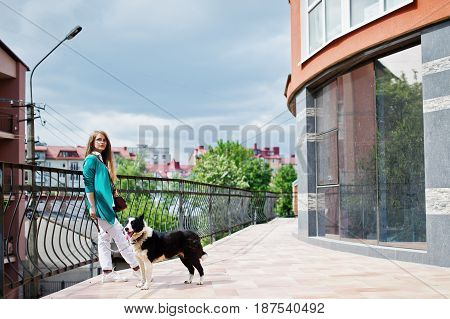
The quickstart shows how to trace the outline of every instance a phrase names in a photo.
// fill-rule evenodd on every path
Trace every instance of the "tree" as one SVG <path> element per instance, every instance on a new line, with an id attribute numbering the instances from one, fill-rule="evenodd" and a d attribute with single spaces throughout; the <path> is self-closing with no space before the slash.
<path id="1" fill-rule="evenodd" d="M 192 172 L 193 176 L 193 180 L 202 182 L 231 187 L 248 188 L 254 190 L 267 190 L 270 182 L 271 172 L 269 165 L 261 159 L 253 157 L 253 152 L 236 142 L 229 142 L 219 141 L 216 147 L 209 149 L 206 153 L 202 155 L 198 163 L 194 168 Z"/>
<path id="2" fill-rule="evenodd" d="M 120 194 L 124 197 L 127 205 L 127 209 L 117 214 L 118 221 L 123 223 L 127 217 L 144 215 L 144 218 L 150 227 L 162 231 L 172 230 L 178 228 L 178 217 L 173 211 L 177 200 L 176 195 L 169 193 L 163 192 L 163 190 L 173 189 L 178 190 L 179 186 L 178 182 L 171 182 L 167 181 L 163 186 L 162 183 L 150 178 L 136 179 L 132 177 L 145 177 L 150 175 L 146 171 L 145 162 L 142 157 L 138 157 L 134 160 L 119 157 L 116 159 L 117 165 L 117 175 L 123 175 L 127 177 L 116 182 L 116 187 L 121 190 Z"/>
<path id="3" fill-rule="evenodd" d="M 409 83 L 404 73 L 398 77 L 382 64 L 378 63 L 376 68 L 377 76 L 377 88 L 376 92 L 378 125 L 376 162 L 377 166 L 379 190 L 380 232 L 380 241 L 403 241 L 410 242 L 426 240 L 424 153 L 422 83 L 417 81 L 417 75 L 412 83 Z"/>
<path id="4" fill-rule="evenodd" d="M 264 191 L 268 190 L 272 175 L 271 170 L 269 164 L 264 161 L 263 159 L 259 158 L 251 158 L 245 162 L 243 168 L 246 180 L 248 183 L 250 189 Z"/>
<path id="5" fill-rule="evenodd" d="M 116 168 L 117 166 L 116 173 L 117 175 L 136 176 L 146 176 L 146 169 L 145 162 L 142 157 L 138 156 L 135 160 L 127 159 L 123 157 L 117 157 L 116 160 Z"/>
<path id="6" fill-rule="evenodd" d="M 282 193 L 276 204 L 276 211 L 278 216 L 287 217 L 293 217 L 292 198 L 292 183 L 297 179 L 297 175 L 295 170 L 293 166 L 289 164 L 281 167 L 273 178 L 271 183 L 270 188 L 273 192 Z"/>

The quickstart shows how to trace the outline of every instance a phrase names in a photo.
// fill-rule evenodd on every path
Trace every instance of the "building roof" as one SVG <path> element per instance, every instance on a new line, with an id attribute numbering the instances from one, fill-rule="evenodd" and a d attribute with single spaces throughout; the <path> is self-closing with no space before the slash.
<path id="1" fill-rule="evenodd" d="M 281 159 L 283 158 L 279 155 L 270 155 L 259 154 L 255 155 L 256 158 L 271 159 Z"/>
<path id="2" fill-rule="evenodd" d="M 181 176 L 185 177 L 189 175 L 194 165 L 179 165 L 181 164 L 173 159 L 168 163 L 166 164 L 147 164 L 146 167 L 147 171 L 151 172 L 156 173 L 160 176 L 166 178 L 168 177 L 168 173 L 174 172 L 178 172 L 182 175 Z"/>
<path id="3" fill-rule="evenodd" d="M 36 152 L 46 152 L 46 159 L 57 160 L 84 160 L 86 147 L 82 146 L 72 147 L 74 146 L 36 146 L 35 149 Z M 127 159 L 132 159 L 132 154 L 128 151 L 127 147 L 113 147 L 112 150 L 113 154 L 119 155 Z M 73 156 L 68 156 L 64 157 L 60 156 L 60 152 L 73 152 Z"/>
<path id="4" fill-rule="evenodd" d="M 28 72 L 29 71 L 30 71 L 29 67 L 9 48 L 1 39 L 0 42 L 0 48 L 2 49 L 10 55 L 15 61 L 19 62 L 25 66 Z"/>
<path id="5" fill-rule="evenodd" d="M 296 165 L 296 159 L 295 154 L 293 154 L 288 158 L 283 158 L 282 160 L 282 164 L 286 165 L 290 164 L 292 165 Z"/>
<path id="6" fill-rule="evenodd" d="M 130 155 L 133 154 L 129 152 L 127 147 L 126 146 L 124 147 L 112 147 L 112 151 L 114 154 L 122 156 L 122 157 L 127 159 L 131 159 L 132 156 Z"/>
<path id="7" fill-rule="evenodd" d="M 203 154 L 204 154 L 208 151 L 206 149 L 203 145 L 199 145 L 201 146 L 196 147 L 190 155 L 189 158 L 195 157 L 197 158 Z"/>
<path id="8" fill-rule="evenodd" d="M 45 152 L 45 155 L 46 159 L 57 160 L 80 160 L 84 159 L 84 153 L 82 149 L 81 151 L 81 147 L 61 146 L 36 146 L 35 149 L 36 152 Z M 61 151 L 62 152 L 72 152 L 74 156 L 68 156 L 64 157 L 60 156 Z"/>
<path id="9" fill-rule="evenodd" d="M 262 149 L 258 148 L 257 144 L 255 143 L 252 150 L 254 154 L 254 157 L 258 158 L 262 158 L 266 160 L 278 160 L 282 163 L 281 164 L 285 165 L 289 164 L 296 165 L 296 163 L 295 154 L 293 154 L 289 157 L 285 158 L 280 155 L 278 146 L 274 146 L 271 150 L 269 147 L 262 148 Z"/>

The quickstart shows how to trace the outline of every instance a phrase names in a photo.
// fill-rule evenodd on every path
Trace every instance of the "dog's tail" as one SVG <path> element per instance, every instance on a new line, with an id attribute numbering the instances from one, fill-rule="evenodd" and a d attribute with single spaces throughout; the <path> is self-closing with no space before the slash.
<path id="1" fill-rule="evenodd" d="M 199 258 L 203 261 L 207 258 L 208 254 L 206 252 L 202 251 L 202 256 Z"/>

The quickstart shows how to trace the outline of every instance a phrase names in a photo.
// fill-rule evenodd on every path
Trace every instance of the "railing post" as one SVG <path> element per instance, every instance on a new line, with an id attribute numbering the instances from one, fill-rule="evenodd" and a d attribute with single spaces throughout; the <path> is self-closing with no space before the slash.
<path id="1" fill-rule="evenodd" d="M 243 224 L 243 221 L 247 222 L 248 213 L 246 212 L 244 212 L 243 206 L 244 196 L 243 192 L 240 190 L 239 189 L 240 196 L 241 194 L 240 201 L 240 212 L 241 224 Z"/>
<path id="2" fill-rule="evenodd" d="M 253 215 L 252 217 L 253 225 L 256 225 L 257 223 L 257 214 L 258 196 L 257 197 L 256 192 L 252 192 L 252 211 Z"/>
<path id="3" fill-rule="evenodd" d="M 183 210 L 183 205 L 184 187 L 184 182 L 181 181 L 180 184 L 179 203 L 179 210 L 178 215 L 179 225 L 179 229 L 184 230 L 185 228 L 185 218 Z"/>
<path id="4" fill-rule="evenodd" d="M 29 251 L 27 252 L 27 256 L 29 259 L 27 265 L 33 277 L 31 281 L 25 285 L 28 289 L 29 295 L 26 295 L 26 298 L 39 298 L 39 291 L 40 281 L 37 276 L 39 272 L 35 265 L 38 265 L 38 239 L 37 224 L 38 204 L 34 197 L 37 191 L 36 178 L 36 166 L 31 166 L 31 190 L 29 196 L 31 196 L 29 203 L 29 207 L 31 211 L 31 217 L 30 215 L 28 237 L 27 239 L 29 244 Z M 58 173 L 57 179 L 58 179 L 57 183 L 60 182 Z M 22 170 L 22 174 L 24 173 Z"/>
<path id="5" fill-rule="evenodd" d="M 211 243 L 214 243 L 215 239 L 214 230 L 214 223 L 212 213 L 212 186 L 209 186 L 209 210 L 208 208 L 209 221 L 210 231 Z"/>
<path id="6" fill-rule="evenodd" d="M 4 253 L 5 249 L 4 244 L 4 232 L 3 228 L 4 222 L 4 213 L 5 215 L 4 208 L 4 163 L 0 163 L 0 240 L 1 238 L 0 245 L 0 252 L 1 256 L 0 267 L 0 299 L 4 299 L 4 258 Z"/>
<path id="7" fill-rule="evenodd" d="M 232 233 L 232 229 L 231 212 L 230 206 L 231 200 L 231 188 L 229 188 L 228 191 L 228 198 L 227 209 L 228 227 L 228 235 L 231 235 Z"/>
<path id="8" fill-rule="evenodd" d="M 269 221 L 269 213 L 268 209 L 266 209 L 268 206 L 268 196 L 267 192 L 264 192 L 264 200 L 263 213 L 265 218 L 265 222 L 268 223 Z"/>

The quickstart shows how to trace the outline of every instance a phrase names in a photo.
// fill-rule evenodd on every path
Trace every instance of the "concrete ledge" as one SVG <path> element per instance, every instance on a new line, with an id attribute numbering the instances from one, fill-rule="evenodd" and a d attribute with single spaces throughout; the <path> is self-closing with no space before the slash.
<path id="1" fill-rule="evenodd" d="M 321 237 L 299 237 L 299 239 L 310 244 L 329 249 L 357 254 L 365 256 L 386 259 L 425 264 L 430 264 L 427 251 L 420 250 L 391 247 L 373 245 L 362 243 L 357 243 L 338 240 Z"/>

